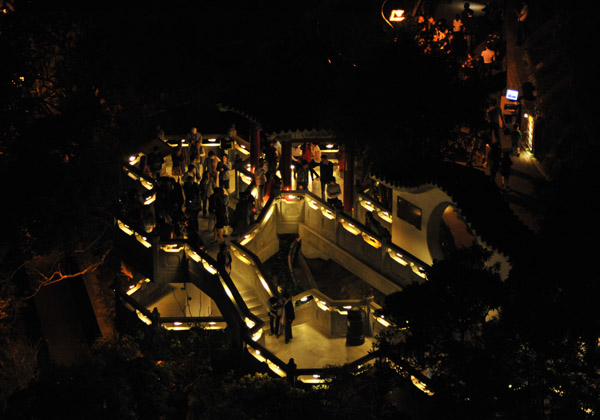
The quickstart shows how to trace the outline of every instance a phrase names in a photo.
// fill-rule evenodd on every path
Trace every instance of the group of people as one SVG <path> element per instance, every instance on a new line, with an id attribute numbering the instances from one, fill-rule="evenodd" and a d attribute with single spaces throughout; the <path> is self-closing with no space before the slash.
<path id="1" fill-rule="evenodd" d="M 287 344 L 293 338 L 292 333 L 292 324 L 295 319 L 295 314 L 294 305 L 288 293 L 282 293 L 281 298 L 274 296 L 268 300 L 268 310 L 270 326 L 270 335 L 276 335 L 278 339 L 280 336 L 280 327 L 283 322 L 284 329 L 285 343 Z"/>
<path id="2" fill-rule="evenodd" d="M 462 70 L 461 74 L 464 79 L 470 79 L 476 76 L 485 78 L 491 74 L 491 70 L 498 58 L 501 52 L 493 39 L 497 37 L 496 33 L 502 30 L 502 10 L 496 2 L 492 1 L 483 9 L 483 15 L 476 17 L 475 12 L 471 7 L 470 3 L 466 2 L 461 13 L 457 13 L 450 23 L 445 19 L 436 20 L 432 15 L 419 15 L 416 20 L 417 31 L 414 39 L 423 50 L 425 54 L 439 54 L 449 57 L 459 65 Z M 480 55 L 473 54 L 477 43 L 481 42 L 487 35 L 486 47 Z"/>
<path id="3" fill-rule="evenodd" d="M 322 154 L 318 144 L 304 143 L 292 149 L 292 161 L 294 165 L 294 174 L 298 190 L 309 190 L 309 182 L 320 179 L 321 189 L 321 198 L 337 209 L 342 207 L 341 194 L 341 188 L 334 175 L 334 164 L 329 159 L 327 155 Z M 319 174 L 315 171 L 318 166 Z"/>

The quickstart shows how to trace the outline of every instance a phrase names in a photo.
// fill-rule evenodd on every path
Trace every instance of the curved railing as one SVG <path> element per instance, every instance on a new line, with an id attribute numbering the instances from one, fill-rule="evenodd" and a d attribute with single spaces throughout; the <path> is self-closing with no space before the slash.
<path id="1" fill-rule="evenodd" d="M 148 234 L 138 225 L 119 216 L 115 220 L 119 241 L 142 269 L 147 278 L 116 292 L 118 297 L 146 323 L 157 323 L 169 329 L 188 329 L 197 324 L 207 329 L 231 327 L 237 331 L 248 352 L 279 376 L 310 383 L 322 382 L 335 371 L 328 368 L 300 369 L 281 360 L 259 342 L 265 323 L 249 310 L 230 275 L 217 269 L 216 261 L 203 250 L 196 249 L 185 241 L 160 241 L 157 235 Z M 278 295 L 277 288 L 261 264 L 278 250 L 277 232 L 280 224 L 284 232 L 296 223 L 302 225 L 305 233 L 310 231 L 324 241 L 329 242 L 361 263 L 383 274 L 401 287 L 412 281 L 421 281 L 426 278 L 427 264 L 391 243 L 345 213 L 338 212 L 310 191 L 288 191 L 275 197 L 271 196 L 255 223 L 235 241 L 231 243 L 234 263 L 246 265 L 245 279 L 250 281 L 264 305 L 270 296 Z M 188 267 L 189 281 L 211 296 L 221 311 L 222 317 L 163 317 L 150 311 L 130 295 L 152 281 L 154 262 L 160 252 L 167 252 L 168 248 L 182 254 Z M 315 288 L 292 297 L 293 303 L 300 306 L 306 301 L 311 301 L 321 310 L 344 315 L 351 308 L 358 307 L 365 310 L 371 331 L 389 326 L 388 322 L 377 315 L 379 307 L 372 299 L 350 300 L 333 300 Z M 142 155 L 138 153 L 122 166 L 127 176 L 137 183 L 145 205 L 151 205 L 156 198 L 156 181 L 145 176 L 135 165 Z M 254 188 L 253 175 L 244 165 L 234 166 L 235 182 L 233 196 L 239 198 L 239 191 L 250 191 Z M 349 364 L 350 368 L 359 369 L 379 356 L 377 352 L 373 352 Z M 232 146 L 237 150 L 247 153 L 247 146 L 236 143 Z M 293 214 L 293 221 L 286 226 L 286 214 Z M 425 381 L 421 374 L 413 371 L 411 375 Z M 264 244 L 277 244 L 274 248 Z"/>

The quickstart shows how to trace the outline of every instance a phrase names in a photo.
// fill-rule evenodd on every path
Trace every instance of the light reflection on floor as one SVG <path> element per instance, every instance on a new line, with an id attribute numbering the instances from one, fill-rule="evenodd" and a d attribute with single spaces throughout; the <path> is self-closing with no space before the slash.
<path id="1" fill-rule="evenodd" d="M 328 365 L 342 365 L 354 361 L 363 356 L 367 355 L 373 344 L 374 338 L 366 336 L 364 345 L 358 346 L 346 346 L 346 338 L 329 338 L 308 323 L 304 323 L 299 325 L 294 325 L 292 332 L 294 338 L 286 345 L 283 334 L 278 337 L 269 335 L 268 325 L 266 325 L 265 331 L 266 335 L 265 346 L 268 350 L 274 353 L 278 358 L 287 363 L 293 357 L 298 368 L 317 368 L 324 367 Z"/>

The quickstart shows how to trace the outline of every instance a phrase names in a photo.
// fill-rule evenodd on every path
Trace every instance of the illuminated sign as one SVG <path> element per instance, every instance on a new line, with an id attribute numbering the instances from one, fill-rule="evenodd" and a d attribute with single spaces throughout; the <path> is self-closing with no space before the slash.
<path id="1" fill-rule="evenodd" d="M 506 96 L 507 99 L 514 101 L 518 100 L 518 97 L 519 93 L 517 90 L 507 89 Z"/>
<path id="2" fill-rule="evenodd" d="M 391 21 L 400 22 L 406 19 L 405 18 L 403 15 L 404 13 L 404 10 L 398 9 L 394 10 L 392 10 L 391 13 L 389 20 Z"/>

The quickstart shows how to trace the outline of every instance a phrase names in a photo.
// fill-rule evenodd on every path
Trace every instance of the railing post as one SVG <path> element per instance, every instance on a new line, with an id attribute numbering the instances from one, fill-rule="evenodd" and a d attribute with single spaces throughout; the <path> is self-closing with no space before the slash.
<path id="1" fill-rule="evenodd" d="M 295 363 L 294 358 L 290 358 L 288 363 L 286 367 L 287 367 L 286 371 L 288 382 L 292 387 L 295 387 L 296 383 L 296 372 L 297 366 Z"/>

